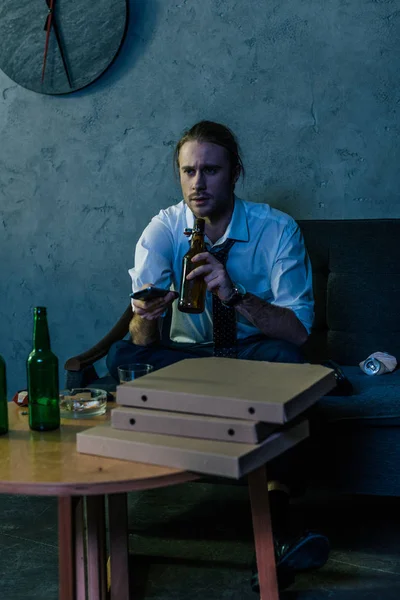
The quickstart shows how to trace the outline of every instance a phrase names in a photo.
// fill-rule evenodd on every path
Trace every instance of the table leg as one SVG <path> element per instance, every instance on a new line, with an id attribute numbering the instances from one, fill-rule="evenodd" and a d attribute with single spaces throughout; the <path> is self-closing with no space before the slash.
<path id="1" fill-rule="evenodd" d="M 105 527 L 105 500 L 104 496 L 86 496 L 87 544 L 88 587 L 88 594 L 89 600 L 105 600 L 107 595 L 106 588 L 106 550 Z"/>
<path id="2" fill-rule="evenodd" d="M 70 497 L 58 497 L 58 534 L 59 556 L 59 600 L 75 600 L 75 518 L 76 498 Z"/>
<path id="3" fill-rule="evenodd" d="M 76 497 L 76 509 L 75 514 L 76 518 L 75 527 L 75 563 L 76 585 L 76 600 L 87 600 L 86 579 L 86 560 L 84 514 L 84 498 Z"/>
<path id="4" fill-rule="evenodd" d="M 279 600 L 276 570 L 273 537 L 270 514 L 268 494 L 268 487 L 266 467 L 264 466 L 257 469 L 248 475 L 248 480 L 256 553 L 256 557 L 260 588 L 260 600 Z"/>
<path id="5" fill-rule="evenodd" d="M 111 569 L 111 600 L 129 600 L 130 595 L 129 584 L 129 555 L 128 532 L 127 495 L 125 492 L 120 494 L 113 494 L 108 496 L 109 530 L 110 559 Z"/>

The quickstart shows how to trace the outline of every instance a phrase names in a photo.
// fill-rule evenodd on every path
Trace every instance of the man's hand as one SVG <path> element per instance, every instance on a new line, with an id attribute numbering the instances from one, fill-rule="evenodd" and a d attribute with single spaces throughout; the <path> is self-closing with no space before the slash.
<path id="1" fill-rule="evenodd" d="M 227 299 L 231 296 L 233 288 L 233 284 L 224 266 L 218 259 L 208 252 L 204 252 L 198 254 L 191 259 L 193 263 L 204 261 L 207 263 L 195 268 L 188 274 L 187 279 L 192 279 L 199 276 L 204 276 L 204 281 L 206 282 L 208 290 L 217 295 L 222 301 Z"/>
<path id="2" fill-rule="evenodd" d="M 180 294 L 171 290 L 167 295 L 162 298 L 147 301 L 141 300 L 131 300 L 135 308 L 135 313 L 143 319 L 152 320 L 156 319 L 161 316 L 164 312 Z M 145 284 L 140 290 L 153 285 L 155 284 Z"/>

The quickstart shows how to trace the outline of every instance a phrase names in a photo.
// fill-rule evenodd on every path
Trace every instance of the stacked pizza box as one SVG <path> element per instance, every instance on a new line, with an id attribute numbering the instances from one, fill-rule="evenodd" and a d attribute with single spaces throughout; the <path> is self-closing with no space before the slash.
<path id="1" fill-rule="evenodd" d="M 151 373 L 134 381 L 118 386 L 116 399 L 119 406 L 111 411 L 111 424 L 91 428 L 77 435 L 77 447 L 79 452 L 179 468 L 205 474 L 229 477 L 237 479 L 288 449 L 308 436 L 308 422 L 301 414 L 335 386 L 334 371 L 320 365 L 271 363 L 211 357 L 198 359 L 187 359 Z"/>

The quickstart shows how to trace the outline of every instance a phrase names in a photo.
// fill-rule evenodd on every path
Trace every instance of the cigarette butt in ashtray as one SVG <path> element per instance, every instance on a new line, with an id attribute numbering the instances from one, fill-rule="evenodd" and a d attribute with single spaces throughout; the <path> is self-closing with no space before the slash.
<path id="1" fill-rule="evenodd" d="M 375 352 L 370 355 L 363 361 L 359 363 L 361 370 L 368 375 L 380 375 L 394 371 L 397 365 L 397 359 L 392 355 L 388 353 L 384 352 Z"/>

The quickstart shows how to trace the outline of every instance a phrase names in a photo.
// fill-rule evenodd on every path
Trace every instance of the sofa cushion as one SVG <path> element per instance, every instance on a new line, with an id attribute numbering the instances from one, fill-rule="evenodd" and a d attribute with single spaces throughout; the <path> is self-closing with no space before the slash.
<path id="1" fill-rule="evenodd" d="M 374 351 L 385 351 L 400 357 L 400 268 L 400 219 L 348 220 L 298 221 L 303 233 L 312 264 L 315 305 L 315 318 L 312 333 L 305 349 L 308 360 L 319 363 L 331 359 L 342 365 L 356 365 Z"/>
<path id="2" fill-rule="evenodd" d="M 335 421 L 348 421 L 349 425 L 354 426 L 356 422 L 371 426 L 380 426 L 400 424 L 400 368 L 391 373 L 377 376 L 370 376 L 363 373 L 359 367 L 349 366 L 341 369 L 353 386 L 354 392 L 353 396 L 324 396 L 310 411 L 311 419 L 318 423 L 331 423 Z"/>

